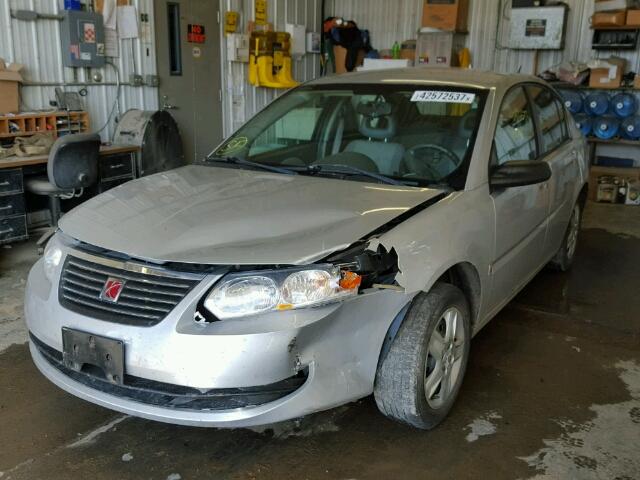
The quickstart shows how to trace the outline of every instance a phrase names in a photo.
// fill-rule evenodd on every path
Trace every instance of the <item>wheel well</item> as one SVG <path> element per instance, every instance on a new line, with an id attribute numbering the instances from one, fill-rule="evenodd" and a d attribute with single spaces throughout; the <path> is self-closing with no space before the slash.
<path id="1" fill-rule="evenodd" d="M 472 326 L 477 322 L 479 313 L 481 296 L 481 287 L 480 278 L 476 269 L 471 263 L 463 262 L 453 266 L 441 275 L 437 282 L 446 283 L 453 285 L 460 289 L 468 301 L 471 312 L 471 322 Z"/>

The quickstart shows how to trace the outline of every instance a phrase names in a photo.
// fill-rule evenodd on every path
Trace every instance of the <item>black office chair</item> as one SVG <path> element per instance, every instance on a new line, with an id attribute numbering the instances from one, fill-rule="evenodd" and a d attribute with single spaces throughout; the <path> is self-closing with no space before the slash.
<path id="1" fill-rule="evenodd" d="M 45 195 L 49 197 L 49 207 L 51 218 L 51 229 L 40 238 L 37 242 L 39 246 L 43 245 L 54 232 L 60 216 L 60 199 L 69 198 L 81 194 L 83 189 L 96 183 L 98 176 L 98 165 L 100 142 L 100 136 L 96 134 L 72 134 L 61 137 L 55 142 L 50 151 L 47 164 L 47 175 L 37 176 L 27 179 L 25 183 L 27 191 L 39 195 Z"/>

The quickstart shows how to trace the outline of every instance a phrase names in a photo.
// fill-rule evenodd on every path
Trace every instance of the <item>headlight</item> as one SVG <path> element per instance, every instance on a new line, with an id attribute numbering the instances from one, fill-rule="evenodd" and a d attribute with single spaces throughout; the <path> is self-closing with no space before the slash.
<path id="1" fill-rule="evenodd" d="M 226 278 L 209 293 L 204 302 L 204 307 L 220 319 L 235 318 L 275 310 L 286 310 L 319 305 L 332 302 L 348 296 L 357 294 L 359 283 L 359 276 L 350 272 L 347 281 L 345 281 L 345 272 L 341 272 L 339 268 L 329 265 L 322 265 L 307 269 L 272 270 L 272 271 L 232 274 Z"/>
<path id="2" fill-rule="evenodd" d="M 43 267 L 46 278 L 53 283 L 55 278 L 55 274 L 63 256 L 62 245 L 58 233 L 50 239 L 45 248 L 43 259 L 44 265 Z"/>
<path id="3" fill-rule="evenodd" d="M 274 280 L 264 276 L 239 277 L 226 282 L 214 289 L 205 301 L 205 307 L 219 318 L 230 318 L 263 312 L 272 309 L 278 304 L 279 296 L 279 291 Z"/>

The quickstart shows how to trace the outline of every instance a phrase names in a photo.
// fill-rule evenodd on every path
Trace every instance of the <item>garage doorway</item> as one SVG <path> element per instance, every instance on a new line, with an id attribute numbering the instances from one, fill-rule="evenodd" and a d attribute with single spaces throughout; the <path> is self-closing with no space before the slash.
<path id="1" fill-rule="evenodd" d="M 176 121 L 182 136 L 186 160 L 190 162 L 201 159 L 214 149 L 222 139 L 220 39 L 218 17 L 218 2 L 197 0 L 159 0 L 154 3 L 156 7 L 155 22 L 158 73 L 160 82 L 159 89 L 159 104 L 161 108 L 169 111 Z"/>

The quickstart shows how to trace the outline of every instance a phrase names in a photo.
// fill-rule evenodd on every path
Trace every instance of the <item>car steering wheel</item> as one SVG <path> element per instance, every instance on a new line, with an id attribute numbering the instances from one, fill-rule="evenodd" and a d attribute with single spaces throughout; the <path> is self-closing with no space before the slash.
<path id="1" fill-rule="evenodd" d="M 419 172 L 426 169 L 430 177 L 434 180 L 439 180 L 445 176 L 442 172 L 452 172 L 458 167 L 459 159 L 455 153 L 448 149 L 439 145 L 433 144 L 420 144 L 406 150 L 403 162 L 405 171 L 411 172 L 404 176 L 415 176 Z M 448 162 L 452 168 L 446 168 L 443 162 Z M 430 154 L 424 154 L 425 150 L 433 152 Z"/>

